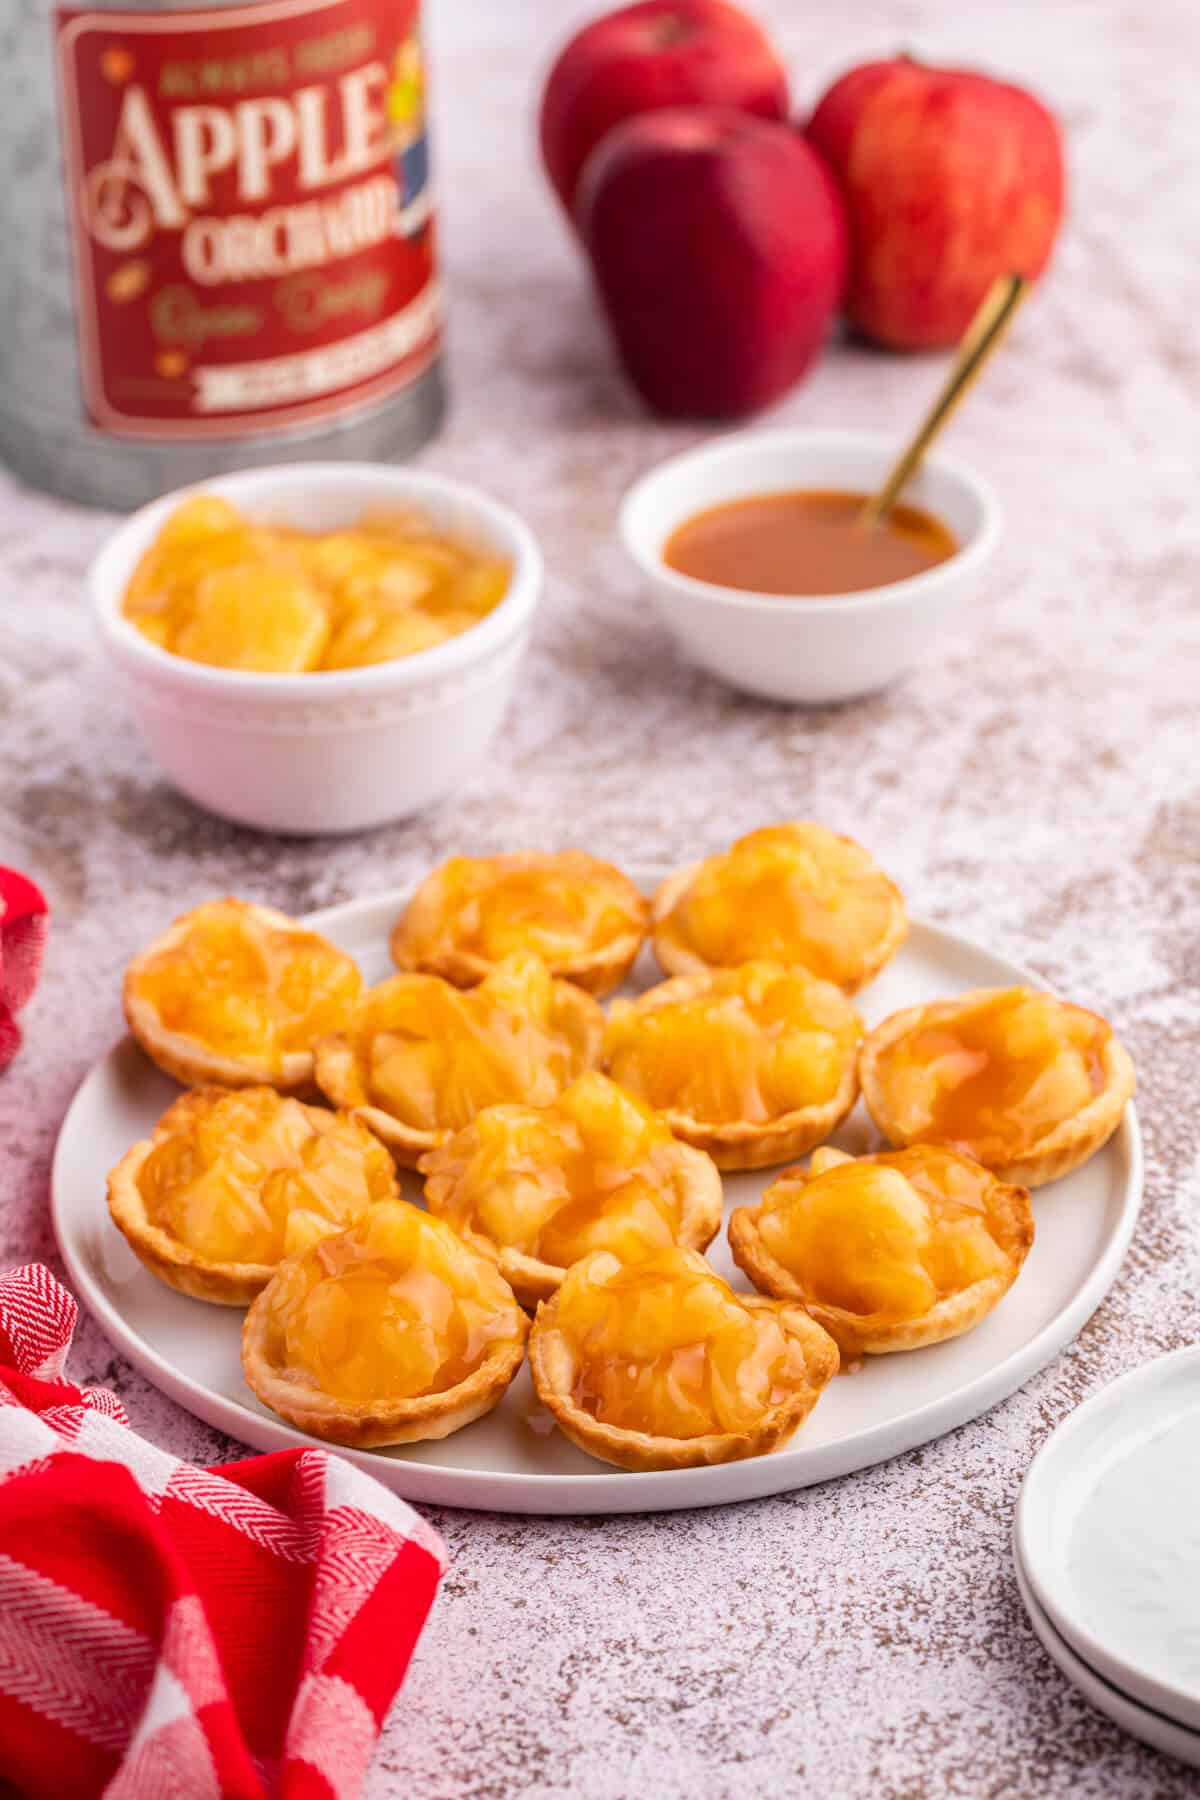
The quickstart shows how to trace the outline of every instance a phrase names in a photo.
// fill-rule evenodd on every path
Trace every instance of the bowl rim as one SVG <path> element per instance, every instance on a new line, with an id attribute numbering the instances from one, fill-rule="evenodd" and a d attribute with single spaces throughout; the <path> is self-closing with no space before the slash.
<path id="1" fill-rule="evenodd" d="M 658 483 L 670 475 L 716 462 L 734 466 L 747 456 L 768 449 L 785 456 L 789 451 L 856 450 L 891 461 L 900 441 L 884 433 L 840 427 L 798 427 L 740 432 L 700 444 L 666 458 L 649 468 L 625 491 L 618 511 L 618 531 L 628 556 L 644 576 L 685 598 L 745 613 L 799 616 L 863 612 L 892 608 L 932 596 L 934 590 L 969 573 L 992 555 L 1002 526 L 1002 510 L 993 488 L 965 464 L 938 456 L 925 457 L 921 468 L 958 485 L 978 509 L 979 526 L 951 556 L 912 576 L 877 587 L 833 594 L 791 595 L 733 588 L 687 575 L 668 566 L 660 551 L 647 552 L 639 541 L 634 518 L 648 505 Z M 680 514 L 682 522 L 701 507 Z M 768 484 L 753 491 L 774 492 Z M 797 484 L 781 481 L 781 488 Z M 741 497 L 730 492 L 728 501 Z"/>
<path id="2" fill-rule="evenodd" d="M 173 488 L 125 517 L 93 557 L 86 574 L 93 614 L 113 655 L 153 679 L 201 693 L 315 702 L 422 685 L 427 680 L 462 671 L 504 647 L 531 621 L 545 575 L 542 554 L 533 531 L 515 510 L 470 483 L 426 471 L 379 462 L 297 462 L 246 469 Z M 451 501 L 475 515 L 485 534 L 501 541 L 514 566 L 506 592 L 488 615 L 453 638 L 403 657 L 347 670 L 286 672 L 234 670 L 193 661 L 156 646 L 123 615 L 121 604 L 129 574 L 116 573 L 129 554 L 130 539 L 144 536 L 146 548 L 159 524 L 184 500 L 198 493 L 214 493 L 251 509 L 256 495 L 308 489 L 326 479 L 364 490 L 375 489 L 377 499 L 386 488 L 392 497 Z"/>

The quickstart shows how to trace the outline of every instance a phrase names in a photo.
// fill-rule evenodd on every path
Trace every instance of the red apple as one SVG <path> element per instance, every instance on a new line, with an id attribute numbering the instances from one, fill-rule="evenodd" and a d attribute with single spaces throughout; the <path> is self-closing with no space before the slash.
<path id="1" fill-rule="evenodd" d="M 935 68 L 903 58 L 860 66 L 839 79 L 823 96 L 805 133 L 834 169 L 845 199 L 852 247 L 847 312 L 854 325 L 879 343 L 904 350 L 937 347 L 957 342 L 995 276 L 1012 271 L 1036 277 L 1048 261 L 1063 212 L 1064 170 L 1060 131 L 1051 113 L 1030 93 L 977 72 Z"/>
<path id="2" fill-rule="evenodd" d="M 590 151 L 611 127 L 628 117 L 665 107 L 693 103 L 719 104 L 771 119 L 786 119 L 789 105 L 786 73 L 765 34 L 755 22 L 726 0 L 642 0 L 600 17 L 579 31 L 561 51 L 547 78 L 541 103 L 540 138 L 546 170 L 567 212 L 571 213 L 579 174 Z"/>
<path id="3" fill-rule="evenodd" d="M 575 220 L 591 259 L 597 285 L 628 374 L 650 405 L 668 415 L 728 419 L 750 414 L 783 394 L 806 370 L 820 349 L 844 290 L 847 254 L 846 232 L 835 184 L 820 159 L 791 128 L 721 107 L 682 107 L 641 115 L 614 128 L 599 144 L 581 172 Z"/>

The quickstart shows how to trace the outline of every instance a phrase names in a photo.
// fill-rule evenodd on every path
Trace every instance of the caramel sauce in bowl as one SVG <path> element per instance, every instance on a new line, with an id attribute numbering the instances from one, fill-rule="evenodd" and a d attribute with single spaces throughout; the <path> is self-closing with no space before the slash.
<path id="1" fill-rule="evenodd" d="M 972 597 L 1000 534 L 999 509 L 986 485 L 956 462 L 929 458 L 889 520 L 871 534 L 855 525 L 862 498 L 876 490 L 890 467 L 896 445 L 889 438 L 847 430 L 794 430 L 744 434 L 715 441 L 664 462 L 637 482 L 624 499 L 620 534 L 656 610 L 685 656 L 743 691 L 792 704 L 830 704 L 878 691 L 917 664 L 934 659 L 946 633 L 970 625 Z"/>
<path id="2" fill-rule="evenodd" d="M 917 506 L 897 504 L 875 529 L 864 529 L 858 520 L 869 495 L 841 490 L 803 489 L 749 496 L 704 509 L 677 526 L 662 550 L 666 565 L 684 575 L 723 587 L 787 596 L 851 594 L 886 586 L 938 565 L 959 548 L 953 533 L 937 518 Z"/>

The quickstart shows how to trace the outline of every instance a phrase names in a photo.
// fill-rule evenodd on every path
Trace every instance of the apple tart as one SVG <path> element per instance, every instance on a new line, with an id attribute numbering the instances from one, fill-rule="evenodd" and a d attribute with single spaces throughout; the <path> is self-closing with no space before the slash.
<path id="1" fill-rule="evenodd" d="M 703 1250 L 720 1229 L 723 1187 L 715 1165 L 706 1154 L 677 1140 L 657 1116 L 598 1072 L 585 1073 L 544 1109 L 509 1103 L 486 1108 L 462 1131 L 420 1160 L 428 1209 L 495 1261 L 523 1304 L 531 1305 L 555 1292 L 568 1266 L 595 1250 L 605 1250 L 628 1263 L 676 1245 Z"/>
<path id="2" fill-rule="evenodd" d="M 721 1169 L 757 1168 L 786 1160 L 823 1141 L 849 1112 L 857 1096 L 856 1050 L 864 1026 L 841 990 L 799 968 L 758 962 L 670 979 L 631 1001 L 613 1003 L 604 1040 L 604 1068 L 621 1086 L 661 1114 L 676 1137 L 706 1150 Z"/>
<path id="3" fill-rule="evenodd" d="M 539 958 L 525 954 L 505 958 L 474 988 L 460 989 L 437 975 L 401 973 L 366 991 L 344 1030 L 321 1040 L 316 1049 L 316 1079 L 333 1104 L 350 1109 L 388 1144 L 397 1162 L 414 1168 L 421 1155 L 445 1142 L 486 1107 L 506 1101 L 545 1107 L 599 1058 L 604 1018 L 596 1001 L 576 985 L 553 978 Z"/>
<path id="4" fill-rule="evenodd" d="M 283 1258 L 356 1220 L 370 1205 L 397 1197 L 394 1168 L 386 1148 L 358 1121 L 260 1087 L 237 1090 L 197 1089 L 180 1096 L 160 1119 L 151 1138 L 134 1144 L 108 1177 L 110 1215 L 140 1260 L 168 1285 L 201 1300 L 244 1306 L 262 1290 Z"/>
<path id="5" fill-rule="evenodd" d="M 1049 1183 L 1089 1159 L 1115 1132 L 1136 1084 L 1132 1060 L 1105 1020 L 1083 1008 L 1027 987 L 970 991 L 953 999 L 898 1011 L 869 1033 L 859 1055 L 863 1095 L 872 1118 L 890 1144 L 941 1143 L 977 1160 L 1003 1180 L 1034 1187 Z"/>
<path id="6" fill-rule="evenodd" d="M 357 1223 L 285 1261 L 247 1313 L 242 1340 L 243 1369 L 248 1385 L 266 1405 L 299 1429 L 340 1444 L 367 1447 L 444 1438 L 496 1407 L 523 1362 L 528 1320 L 493 1263 L 461 1239 L 450 1226 L 401 1200 L 372 1207 Z"/>
<path id="7" fill-rule="evenodd" d="M 851 993 L 872 979 L 897 950 L 908 932 L 906 909 L 898 888 L 858 843 L 811 822 L 795 821 L 757 830 L 737 840 L 730 850 L 681 870 L 663 883 L 653 902 L 653 934 L 656 956 L 667 974 L 684 974 L 759 960 L 802 966 Z"/>
<path id="8" fill-rule="evenodd" d="M 616 867 L 580 850 L 549 854 L 526 852 L 486 857 L 453 856 L 420 884 L 392 933 L 391 951 L 398 968 L 436 973 L 459 985 L 471 985 L 511 953 L 528 952 L 538 955 L 554 975 L 569 979 L 598 996 L 620 985 L 636 958 L 647 928 L 648 903 L 631 881 Z"/>
<path id="9" fill-rule="evenodd" d="M 836 1344 L 801 1306 L 735 1293 L 695 1251 L 673 1248 L 631 1265 L 602 1250 L 572 1265 L 554 1297 L 540 1306 L 530 1335 L 529 1358 L 536 1394 L 567 1437 L 592 1457 L 639 1471 L 695 1467 L 768 1453 L 789 1438 L 808 1415 L 840 1364 Z"/>
<path id="10" fill-rule="evenodd" d="M 776 1177 L 757 1206 L 736 1208 L 729 1219 L 729 1240 L 734 1259 L 759 1291 L 801 1304 L 836 1341 L 845 1359 L 933 1345 L 972 1329 L 993 1309 L 1016 1280 L 1034 1237 L 1028 1189 L 1003 1183 L 980 1165 L 950 1149 L 924 1145 L 854 1158 L 828 1146 L 814 1152 L 809 1169 L 793 1168 Z"/>
<path id="11" fill-rule="evenodd" d="M 290 1094 L 312 1091 L 313 1047 L 317 1038 L 340 1028 L 349 1017 L 362 989 L 361 975 L 353 960 L 317 933 L 273 909 L 231 898 L 201 904 L 178 919 L 129 964 L 124 983 L 124 1010 L 133 1037 L 158 1066 L 183 1084 L 234 1087 L 268 1084 Z"/>

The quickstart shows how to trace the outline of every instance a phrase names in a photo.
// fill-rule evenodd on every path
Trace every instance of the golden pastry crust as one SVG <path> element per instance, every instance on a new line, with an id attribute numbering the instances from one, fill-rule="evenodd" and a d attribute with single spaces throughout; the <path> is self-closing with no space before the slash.
<path id="1" fill-rule="evenodd" d="M 108 1208 L 113 1221 L 145 1267 L 167 1285 L 197 1300 L 238 1307 L 246 1307 L 270 1280 L 275 1271 L 274 1265 L 209 1262 L 150 1221 L 138 1182 L 141 1171 L 154 1146 L 151 1139 L 135 1143 L 108 1175 Z"/>
<path id="2" fill-rule="evenodd" d="M 386 1444 L 424 1444 L 462 1430 L 498 1406 L 525 1360 L 525 1339 L 530 1321 L 514 1303 L 522 1325 L 520 1341 L 493 1346 L 477 1369 L 443 1393 L 422 1393 L 414 1399 L 350 1402 L 292 1380 L 277 1370 L 266 1353 L 266 1321 L 262 1293 L 248 1310 L 241 1334 L 241 1365 L 247 1383 L 261 1401 L 292 1426 L 330 1444 L 346 1444 L 353 1449 L 377 1449 Z"/>
<path id="3" fill-rule="evenodd" d="M 656 1108 L 677 1138 L 708 1153 L 719 1169 L 727 1171 L 759 1169 L 790 1160 L 826 1140 L 853 1108 L 860 1089 L 855 1055 L 852 1050 L 845 1058 L 836 1092 L 825 1101 L 786 1111 L 775 1118 L 760 1122 L 747 1120 L 715 1121 L 702 1119 L 681 1108 L 668 1105 Z M 671 978 L 626 1004 L 641 1010 L 670 1006 L 705 996 L 723 971 L 707 971 Z M 603 1066 L 617 1080 L 606 1044 Z"/>
<path id="4" fill-rule="evenodd" d="M 280 1372 L 271 1362 L 266 1350 L 267 1330 L 264 1307 L 265 1289 L 248 1310 L 242 1332 L 242 1365 L 247 1384 L 265 1405 L 298 1429 L 322 1440 L 350 1447 L 367 1448 L 444 1439 L 493 1410 L 503 1398 L 523 1362 L 529 1322 L 514 1300 L 514 1310 L 521 1323 L 520 1340 L 493 1346 L 477 1369 L 455 1386 L 439 1393 L 409 1398 L 355 1404 L 327 1395 L 314 1385 L 300 1385 Z"/>
<path id="5" fill-rule="evenodd" d="M 185 1086 L 217 1085 L 229 1089 L 266 1084 L 285 1094 L 308 1096 L 315 1092 L 313 1049 L 284 1052 L 277 1065 L 268 1057 L 223 1055 L 193 1036 L 167 1030 L 154 1006 L 136 987 L 150 960 L 185 943 L 199 907 L 178 917 L 169 928 L 134 957 L 125 973 L 122 998 L 124 1014 L 132 1036 L 148 1057 L 164 1072 Z M 276 909 L 227 897 L 216 904 L 236 907 L 251 925 L 312 939 L 320 936 Z M 333 945 L 326 946 L 332 954 L 342 956 Z"/>
<path id="6" fill-rule="evenodd" d="M 835 1339 L 846 1365 L 864 1356 L 911 1350 L 949 1340 L 972 1330 L 999 1302 L 1016 1280 L 1035 1237 L 1028 1188 L 1000 1182 L 989 1174 L 986 1196 L 989 1235 L 1005 1256 L 1007 1267 L 945 1295 L 918 1318 L 899 1318 L 882 1309 L 863 1314 L 815 1299 L 798 1277 L 774 1256 L 763 1239 L 760 1227 L 764 1204 L 772 1193 L 787 1185 L 808 1183 L 832 1167 L 852 1162 L 891 1166 L 887 1152 L 854 1159 L 829 1146 L 815 1152 L 809 1169 L 785 1169 L 770 1186 L 759 1205 L 734 1208 L 729 1220 L 728 1237 L 733 1259 L 760 1292 L 801 1305 Z"/>
<path id="7" fill-rule="evenodd" d="M 349 1110 L 386 1144 L 401 1167 L 416 1168 L 422 1155 L 448 1141 L 454 1134 L 455 1126 L 420 1128 L 403 1120 L 371 1100 L 352 1041 L 356 1021 L 351 1020 L 350 1033 L 333 1034 L 317 1042 L 315 1055 L 316 1078 L 321 1091 L 334 1106 Z M 604 1016 L 595 1000 L 581 988 L 566 980 L 552 980 L 554 1027 L 571 1046 L 575 1075 L 596 1064 L 603 1038 Z M 408 973 L 397 975 L 362 996 L 360 1008 L 372 1003 L 385 990 L 399 983 L 441 981 L 441 977 Z M 483 993 L 486 981 L 463 997 Z M 444 985 L 456 993 L 462 992 L 449 983 Z"/>
<path id="8" fill-rule="evenodd" d="M 652 940 L 656 957 L 666 975 L 682 975 L 702 971 L 719 965 L 709 962 L 680 929 L 673 916 L 700 874 L 715 859 L 709 858 L 696 861 L 670 875 L 661 883 L 653 898 L 651 913 Z M 896 953 L 909 934 L 909 921 L 901 890 L 874 864 L 870 865 L 886 902 L 880 927 L 873 941 L 856 957 L 852 974 L 836 980 L 846 993 L 854 993 L 871 981 Z M 785 821 L 781 826 L 765 828 L 769 832 L 809 831 L 815 829 L 806 821 Z M 843 834 L 827 834 L 841 844 L 867 855 L 855 840 Z M 801 966 L 807 966 L 806 959 L 799 951 L 792 960 Z M 816 970 L 824 978 L 835 979 L 823 970 Z M 769 960 L 785 961 L 777 952 Z"/>
<path id="9" fill-rule="evenodd" d="M 735 1297 L 747 1312 L 772 1311 L 785 1337 L 801 1349 L 806 1373 L 804 1384 L 771 1407 L 749 1428 L 685 1438 L 665 1436 L 603 1422 L 572 1398 L 580 1363 L 574 1344 L 558 1323 L 559 1294 L 539 1306 L 530 1335 L 528 1351 L 532 1382 L 539 1399 L 563 1432 L 577 1447 L 599 1460 L 635 1472 L 702 1467 L 767 1454 L 786 1442 L 806 1419 L 839 1366 L 839 1352 L 831 1337 L 800 1307 L 740 1294 Z"/>
<path id="10" fill-rule="evenodd" d="M 579 1207 L 581 1199 L 593 1199 L 599 1213 L 606 1200 L 621 1195 L 616 1169 L 625 1169 L 620 1146 L 599 1148 L 582 1142 L 578 1134 L 578 1109 L 585 1098 L 601 1106 L 613 1102 L 626 1109 L 647 1111 L 597 1073 L 590 1071 L 549 1108 L 491 1107 L 442 1148 L 421 1158 L 427 1208 L 435 1216 L 444 1218 L 468 1243 L 495 1262 L 523 1305 L 531 1309 L 558 1290 L 567 1266 L 488 1234 L 476 1216 L 469 1189 L 472 1178 L 490 1182 L 495 1201 L 496 1175 L 476 1176 L 472 1166 L 479 1153 L 481 1128 L 512 1131 L 512 1161 L 525 1175 L 560 1174 L 568 1184 L 544 1222 L 552 1228 L 556 1213 Z M 722 1220 L 723 1190 L 719 1172 L 709 1155 L 670 1137 L 665 1124 L 647 1114 L 664 1141 L 654 1143 L 649 1157 L 636 1162 L 631 1174 L 661 1184 L 659 1190 L 678 1210 L 672 1238 L 679 1247 L 703 1251 L 716 1235 Z M 517 1134 L 530 1122 L 548 1134 L 562 1126 L 562 1161 L 535 1160 Z M 570 1188 L 571 1178 L 591 1182 L 599 1162 L 601 1184 L 582 1196 Z M 636 1254 L 645 1254 L 644 1238 Z"/>
<path id="11" fill-rule="evenodd" d="M 618 867 L 577 849 L 555 853 L 519 852 L 480 858 L 456 858 L 436 869 L 420 884 L 393 929 L 390 941 L 391 956 L 399 969 L 437 974 L 459 986 L 474 986 L 501 959 L 472 948 L 455 929 L 456 921 L 445 916 L 452 902 L 446 890 L 460 869 L 472 900 L 503 883 L 508 877 L 544 872 L 548 882 L 564 878 L 584 889 L 600 890 L 628 916 L 628 928 L 595 945 L 581 924 L 575 948 L 565 953 L 547 954 L 536 942 L 527 947 L 541 956 L 554 976 L 571 981 L 596 997 L 618 988 L 634 964 L 648 929 L 649 902 Z"/>
<path id="12" fill-rule="evenodd" d="M 1099 1015 L 1091 1015 L 1106 1031 L 1099 1053 L 1100 1088 L 1079 1112 L 1051 1127 L 1020 1152 L 1007 1158 L 979 1154 L 968 1144 L 955 1145 L 980 1161 L 1002 1181 L 1034 1188 L 1053 1182 L 1089 1160 L 1116 1133 L 1137 1084 L 1133 1063 L 1127 1050 Z M 911 1032 L 952 1020 L 958 1013 L 1007 990 L 975 988 L 948 1000 L 905 1009 L 892 1014 L 866 1036 L 859 1050 L 859 1079 L 864 1101 L 872 1119 L 889 1143 L 896 1146 L 938 1140 L 903 1130 L 891 1104 L 883 1064 L 888 1051 Z"/>
<path id="13" fill-rule="evenodd" d="M 494 1286 L 504 1291 L 494 1316 L 501 1333 L 488 1345 L 479 1364 L 458 1381 L 438 1391 L 402 1397 L 385 1395 L 357 1400 L 329 1393 L 303 1371 L 286 1372 L 272 1354 L 273 1312 L 277 1288 L 293 1274 L 300 1258 L 285 1264 L 249 1308 L 242 1332 L 242 1365 L 247 1384 L 264 1404 L 298 1429 L 329 1442 L 364 1448 L 443 1439 L 491 1411 L 500 1402 L 524 1360 L 529 1321 L 490 1263 L 463 1243 L 458 1251 L 478 1261 Z M 328 1242 L 331 1255 L 357 1230 L 353 1228 Z M 395 1207 L 416 1211 L 400 1200 Z M 435 1220 L 426 1224 L 449 1232 Z"/>
<path id="14" fill-rule="evenodd" d="M 245 1307 L 261 1292 L 276 1272 L 278 1262 L 243 1262 L 203 1257 L 196 1249 L 152 1220 L 139 1180 L 151 1153 L 210 1107 L 228 1096 L 229 1090 L 214 1087 L 190 1090 L 173 1103 L 158 1122 L 151 1138 L 134 1143 L 106 1178 L 109 1214 L 141 1262 L 165 1284 L 193 1298 L 215 1304 Z M 314 1107 L 304 1109 L 324 1120 L 335 1118 L 359 1131 L 363 1129 L 346 1113 L 332 1115 Z M 397 1193 L 393 1176 L 390 1191 L 393 1196 Z"/>

